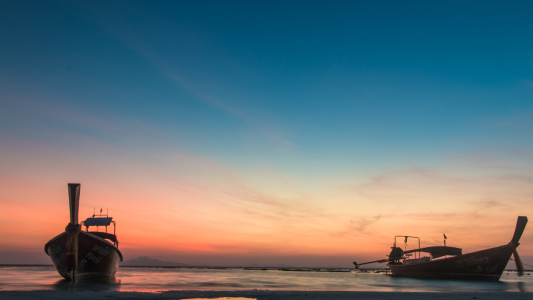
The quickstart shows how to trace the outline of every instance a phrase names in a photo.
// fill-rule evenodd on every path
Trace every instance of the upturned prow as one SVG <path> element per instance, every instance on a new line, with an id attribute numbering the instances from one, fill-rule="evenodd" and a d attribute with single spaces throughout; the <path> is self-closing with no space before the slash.
<path id="1" fill-rule="evenodd" d="M 80 184 L 78 183 L 68 183 L 69 204 L 70 210 L 70 224 L 74 225 L 78 224 L 79 199 L 80 193 Z"/>
<path id="2" fill-rule="evenodd" d="M 519 243 L 519 241 L 525 229 L 528 219 L 526 216 L 519 216 L 517 222 L 514 234 L 512 239 L 511 242 L 515 247 L 518 247 Z"/>

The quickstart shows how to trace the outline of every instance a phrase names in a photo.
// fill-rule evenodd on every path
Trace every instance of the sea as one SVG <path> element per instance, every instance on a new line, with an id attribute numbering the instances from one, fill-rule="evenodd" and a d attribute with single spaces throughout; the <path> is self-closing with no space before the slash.
<path id="1" fill-rule="evenodd" d="M 0 291 L 35 290 L 99 291 L 123 291 L 156 292 L 175 290 L 242 290 L 319 291 L 369 291 L 392 292 L 471 292 L 494 291 L 525 292 L 533 291 L 533 272 L 526 272 L 524 276 L 519 277 L 516 272 L 504 272 L 499 282 L 468 281 L 456 280 L 439 280 L 400 278 L 387 275 L 381 271 L 371 270 L 362 272 L 351 269 L 289 269 L 233 268 L 202 268 L 166 267 L 121 267 L 113 279 L 85 281 L 72 283 L 61 278 L 53 266 L 0 266 Z"/>

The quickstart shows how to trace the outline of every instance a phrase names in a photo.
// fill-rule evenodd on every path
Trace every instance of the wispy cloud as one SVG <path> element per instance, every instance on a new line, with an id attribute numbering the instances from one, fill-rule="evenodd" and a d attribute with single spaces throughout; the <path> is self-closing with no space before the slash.
<path id="1" fill-rule="evenodd" d="M 37 97 L 12 93 L 4 94 L 0 98 L 0 103 L 3 107 L 3 117 L 9 119 L 13 125 L 17 124 L 17 130 L 24 130 L 36 132 L 44 132 L 55 135 L 65 134 L 63 135 L 75 134 L 90 139 L 97 139 L 100 137 L 106 137 L 107 141 L 141 140 L 152 139 L 157 137 L 161 137 L 161 133 L 153 127 L 147 124 L 134 119 L 116 115 L 111 118 L 100 116 L 94 113 L 89 112 L 78 106 L 72 104 L 68 101 L 61 101 L 41 96 Z M 103 142 L 105 140 L 100 138 L 99 140 Z"/>
<path id="2" fill-rule="evenodd" d="M 257 95 L 251 95 L 234 83 L 230 85 L 222 78 L 217 78 L 212 75 L 209 79 L 197 80 L 193 74 L 187 73 L 184 69 L 179 67 L 175 57 L 166 57 L 139 33 L 119 23 L 113 18 L 102 18 L 95 18 L 116 38 L 129 48 L 136 52 L 178 88 L 188 93 L 196 99 L 212 107 L 236 117 L 255 130 L 257 134 L 268 140 L 275 143 L 284 149 L 293 145 L 277 126 L 272 126 L 271 120 L 265 119 L 264 114 L 260 114 L 254 109 L 245 109 L 246 105 L 241 103 L 257 103 Z M 182 29 L 178 34 L 180 38 L 190 41 L 200 47 L 204 47 L 209 43 L 196 33 L 192 33 Z M 234 68 L 240 69 L 239 66 L 231 62 L 227 62 Z M 172 23 L 172 20 L 157 20 L 161 22 Z M 214 69 L 218 66 L 210 66 Z M 203 73 L 210 73 L 208 70 Z"/>
<path id="3" fill-rule="evenodd" d="M 369 226 L 377 222 L 378 222 L 381 217 L 381 215 L 377 215 L 370 218 L 362 218 L 358 220 L 354 221 L 355 220 L 350 220 L 350 222 L 353 226 L 353 228 L 357 231 L 363 231 Z"/>
<path id="4" fill-rule="evenodd" d="M 358 185 L 354 188 L 354 192 L 367 199 L 381 203 L 388 203 L 401 201 L 403 203 L 417 203 L 421 205 L 425 203 L 469 203 L 481 201 L 489 197 L 493 198 L 498 196 L 504 199 L 512 199 L 516 201 L 523 201 L 525 196 L 533 196 L 533 188 L 531 184 L 533 177 L 533 170 L 522 169 L 517 173 L 513 173 L 514 168 L 499 168 L 500 171 L 489 174 L 483 173 L 479 174 L 461 175 L 440 171 L 433 169 L 414 168 L 385 174 L 372 178 L 369 182 Z"/>
<path id="5" fill-rule="evenodd" d="M 485 199 L 477 201 L 473 201 L 471 204 L 475 206 L 478 206 L 482 208 L 489 208 L 487 209 L 496 208 L 507 208 L 511 206 L 507 204 L 503 201 L 487 198 L 489 199 Z"/>
<path id="6" fill-rule="evenodd" d="M 483 217 L 478 214 L 474 211 L 470 212 L 465 212 L 443 213 L 435 212 L 419 213 L 415 213 L 399 214 L 393 217 L 400 219 L 407 219 L 411 221 L 426 221 L 447 222 L 461 220 L 473 220 L 478 219 Z"/>

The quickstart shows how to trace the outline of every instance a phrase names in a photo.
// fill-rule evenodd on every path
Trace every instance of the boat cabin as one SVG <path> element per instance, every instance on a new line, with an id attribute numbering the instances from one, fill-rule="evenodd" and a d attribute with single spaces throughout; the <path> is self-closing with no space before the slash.
<path id="1" fill-rule="evenodd" d="M 85 231 L 91 234 L 110 241 L 118 248 L 118 241 L 116 235 L 116 223 L 112 219 L 112 217 L 109 217 L 107 213 L 105 214 L 100 213 L 99 215 L 93 214 L 93 216 L 88 218 L 80 223 L 83 229 L 83 225 L 86 229 Z M 108 233 L 108 227 L 113 223 L 113 233 Z M 96 227 L 96 231 L 89 231 L 89 227 Z M 106 231 L 99 231 L 100 227 L 104 227 Z"/>

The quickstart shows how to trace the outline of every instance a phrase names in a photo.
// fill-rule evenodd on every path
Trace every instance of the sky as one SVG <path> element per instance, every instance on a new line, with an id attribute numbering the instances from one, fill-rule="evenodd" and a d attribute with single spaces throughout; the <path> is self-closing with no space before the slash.
<path id="1" fill-rule="evenodd" d="M 419 236 L 423 246 L 442 245 L 445 232 L 448 245 L 463 248 L 465 253 L 509 243 L 518 215 L 533 216 L 533 199 L 533 1 L 221 1 L 0 1 L 0 221 L 0 264 L 51 263 L 43 249 L 46 242 L 63 231 L 69 220 L 67 183 L 81 183 L 80 220 L 103 208 L 117 223 L 117 235 L 125 261 L 140 256 L 195 265 L 232 266 L 260 265 L 264 266 L 351 267 L 353 262 L 386 258 L 396 235 Z M 518 249 L 525 263 L 533 264 L 533 229 L 527 226 Z M 417 245 L 408 241 L 408 250 Z"/>

